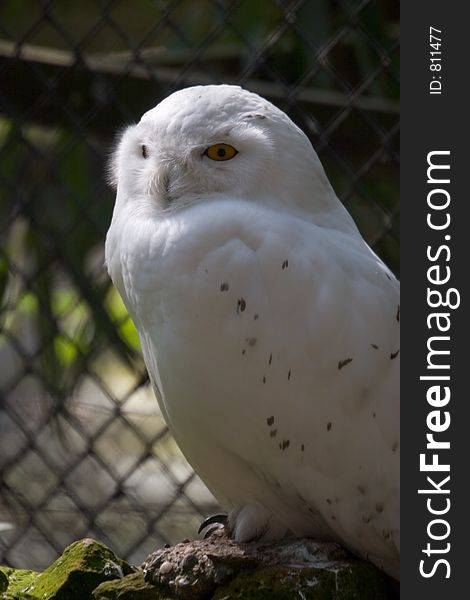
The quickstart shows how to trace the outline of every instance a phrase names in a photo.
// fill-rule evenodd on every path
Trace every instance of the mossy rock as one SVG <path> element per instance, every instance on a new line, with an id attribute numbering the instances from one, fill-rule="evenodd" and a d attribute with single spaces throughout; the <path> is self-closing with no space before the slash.
<path id="1" fill-rule="evenodd" d="M 236 543 L 226 537 L 223 531 L 216 531 L 208 539 L 182 543 L 167 549 L 158 550 L 147 558 L 143 566 L 145 579 L 156 587 L 155 599 L 168 598 L 175 600 L 289 600 L 296 597 L 305 600 L 391 600 L 397 598 L 397 591 L 390 583 L 390 579 L 371 564 L 357 559 L 336 544 L 305 539 L 294 539 L 270 543 Z"/>
<path id="2" fill-rule="evenodd" d="M 93 591 L 100 583 L 109 580 L 122 578 L 133 571 L 133 568 L 119 558 L 105 546 L 91 539 L 85 539 L 74 543 L 64 550 L 63 554 L 49 567 L 41 573 L 8 569 L 2 569 L 10 581 L 6 593 L 2 596 L 6 599 L 57 600 L 84 600 L 90 598 Z"/>
<path id="3" fill-rule="evenodd" d="M 0 600 L 289 600 L 296 597 L 305 600 L 393 600 L 398 597 L 398 584 L 391 584 L 391 580 L 369 563 L 356 559 L 336 544 L 316 542 L 310 539 L 288 540 L 267 544 L 263 543 L 237 544 L 218 531 L 205 540 L 187 541 L 172 547 L 158 550 L 146 559 L 142 570 L 131 567 L 103 545 L 87 538 L 73 544 L 43 573 L 6 568 L 0 568 Z"/>
<path id="4" fill-rule="evenodd" d="M 161 597 L 154 586 L 144 580 L 143 571 L 129 575 L 122 579 L 113 581 L 105 582 L 99 585 L 93 592 L 93 600 L 157 600 Z"/>
<path id="5" fill-rule="evenodd" d="M 8 588 L 9 582 L 7 575 L 3 571 L 0 566 L 0 593 L 4 592 Z"/>
<path id="6" fill-rule="evenodd" d="M 27 600 L 33 598 L 28 592 L 34 581 L 39 576 L 38 572 L 26 570 L 16 569 L 4 566 L 0 566 L 0 577 L 5 577 L 7 585 L 0 585 L 0 589 L 4 592 L 0 597 L 3 600 Z"/>
<path id="7" fill-rule="evenodd" d="M 262 568 L 248 573 L 241 573 L 226 585 L 218 588 L 212 600 L 290 600 L 294 598 L 301 598 L 307 600 L 385 600 L 393 598 L 394 594 L 380 574 L 366 564 L 364 569 L 360 563 L 356 563 L 349 566 L 342 566 L 338 569 L 275 567 Z"/>

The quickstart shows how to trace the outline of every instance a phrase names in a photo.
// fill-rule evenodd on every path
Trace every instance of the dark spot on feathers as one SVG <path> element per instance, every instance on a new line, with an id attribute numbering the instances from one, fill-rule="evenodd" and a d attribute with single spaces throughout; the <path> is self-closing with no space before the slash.
<path id="1" fill-rule="evenodd" d="M 359 492 L 363 495 L 367 494 L 365 489 L 362 485 L 358 485 L 357 488 Z"/>
<path id="2" fill-rule="evenodd" d="M 289 265 L 289 263 L 287 259 L 282 263 L 282 269 L 286 269 Z"/>
<path id="3" fill-rule="evenodd" d="M 277 434 L 277 429 L 274 429 L 270 431 L 270 437 L 275 437 Z"/>
<path id="4" fill-rule="evenodd" d="M 342 369 L 342 368 L 350 363 L 354 359 L 350 358 L 346 358 L 348 359 L 340 360 L 338 363 L 338 370 Z"/>
<path id="5" fill-rule="evenodd" d="M 264 385 L 266 382 L 266 378 L 267 377 L 263 376 L 263 381 L 262 379 Z"/>
<path id="6" fill-rule="evenodd" d="M 332 422 L 328 422 L 327 427 L 326 427 L 328 431 L 330 431 L 332 427 Z"/>
<path id="7" fill-rule="evenodd" d="M 246 301 L 242 298 L 241 298 L 237 300 L 237 307 L 236 311 L 238 315 L 241 312 L 245 311 L 246 307 Z"/>
<path id="8" fill-rule="evenodd" d="M 336 520 L 336 517 L 333 515 L 331 515 L 331 519 L 334 520 Z"/>
<path id="9" fill-rule="evenodd" d="M 371 345 L 374 349 L 378 349 L 378 345 L 374 344 L 371 344 Z"/>
<path id="10" fill-rule="evenodd" d="M 396 316 L 396 319 L 398 323 L 400 320 L 400 305 L 398 305 Z"/>
<path id="11" fill-rule="evenodd" d="M 392 447 L 392 452 L 395 453 L 397 451 L 398 447 L 398 441 L 395 441 Z"/>
<path id="12" fill-rule="evenodd" d="M 370 516 L 365 516 L 365 514 L 362 518 L 362 521 L 367 524 L 370 522 L 371 518 Z"/>
<path id="13" fill-rule="evenodd" d="M 279 444 L 279 448 L 283 451 L 288 448 L 290 444 L 290 440 L 284 440 L 280 443 Z"/>
<path id="14" fill-rule="evenodd" d="M 304 444 L 301 444 L 301 451 L 304 452 L 305 448 Z"/>
<path id="15" fill-rule="evenodd" d="M 267 117 L 266 116 L 260 113 L 251 113 L 253 114 L 249 114 L 245 115 L 245 119 L 256 119 L 263 120 Z"/>
<path id="16" fill-rule="evenodd" d="M 243 349 L 242 351 L 242 355 L 245 355 L 246 351 L 246 349 Z"/>
<path id="17" fill-rule="evenodd" d="M 374 419 L 375 417 L 376 419 L 376 414 L 374 411 L 372 415 Z"/>
<path id="18" fill-rule="evenodd" d="M 375 507 L 377 513 L 382 513 L 383 511 L 383 504 L 379 503 L 377 503 Z"/>
<path id="19" fill-rule="evenodd" d="M 271 416 L 267 418 L 267 423 L 270 427 L 274 422 L 274 416 Z"/>
<path id="20" fill-rule="evenodd" d="M 288 371 L 288 375 L 287 378 L 289 382 L 291 378 L 291 370 Z"/>
<path id="21" fill-rule="evenodd" d="M 269 357 L 269 359 L 268 364 L 271 365 L 272 361 L 272 352 Z"/>
<path id="22" fill-rule="evenodd" d="M 258 320 L 259 316 L 258 314 L 255 314 L 253 318 L 255 319 L 253 320 Z"/>
<path id="23" fill-rule="evenodd" d="M 391 353 L 390 358 L 391 359 L 393 360 L 394 359 L 398 356 L 399 352 L 399 350 L 395 351 L 397 352 Z"/>
<path id="24" fill-rule="evenodd" d="M 246 338 L 245 340 L 251 348 L 252 347 L 257 343 L 257 338 L 253 337 L 248 337 L 250 338 Z"/>
<path id="25" fill-rule="evenodd" d="M 221 284 L 220 289 L 221 292 L 228 291 L 229 289 L 229 284 L 226 282 L 225 282 Z"/>
<path id="26" fill-rule="evenodd" d="M 327 497 L 326 502 L 331 505 L 332 503 L 332 501 L 329 497 L 328 499 Z"/>

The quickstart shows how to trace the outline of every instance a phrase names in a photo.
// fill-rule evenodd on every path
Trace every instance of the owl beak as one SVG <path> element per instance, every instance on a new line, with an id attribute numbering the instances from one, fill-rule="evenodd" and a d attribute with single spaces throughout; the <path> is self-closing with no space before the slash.
<path id="1" fill-rule="evenodd" d="M 184 173 L 186 166 L 172 156 L 161 156 L 155 166 L 155 174 L 151 181 L 149 192 L 157 201 L 162 208 L 166 208 L 176 200 L 180 196 L 182 185 L 184 182 Z"/>
<path id="2" fill-rule="evenodd" d="M 171 168 L 169 165 L 160 163 L 156 169 L 156 173 L 152 178 L 148 190 L 149 195 L 153 196 L 162 208 L 166 208 L 171 203 L 170 192 L 170 187 L 171 181 L 170 172 Z"/>

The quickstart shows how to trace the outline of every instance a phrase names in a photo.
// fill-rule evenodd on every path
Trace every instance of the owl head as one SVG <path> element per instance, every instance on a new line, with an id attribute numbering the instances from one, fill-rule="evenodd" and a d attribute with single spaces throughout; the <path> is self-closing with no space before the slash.
<path id="1" fill-rule="evenodd" d="M 190 204 L 223 197 L 263 203 L 274 209 L 303 212 L 306 218 L 338 211 L 344 216 L 319 160 L 308 138 L 285 113 L 263 98 L 238 86 L 226 85 L 210 85 L 185 88 L 171 95 L 143 115 L 138 123 L 127 128 L 121 135 L 111 161 L 110 178 L 117 191 L 117 205 L 124 203 L 151 204 L 155 211 L 178 211 Z"/>

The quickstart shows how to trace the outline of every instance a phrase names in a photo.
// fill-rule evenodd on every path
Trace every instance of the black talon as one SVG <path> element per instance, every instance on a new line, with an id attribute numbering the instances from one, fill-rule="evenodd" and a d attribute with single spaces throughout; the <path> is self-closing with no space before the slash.
<path id="1" fill-rule="evenodd" d="M 215 523 L 207 527 L 207 528 L 204 533 L 203 538 L 204 540 L 209 538 L 215 531 L 220 531 L 225 528 L 223 524 L 219 523 Z"/>
<path id="2" fill-rule="evenodd" d="M 204 535 L 204 539 L 219 527 L 224 526 L 225 527 L 227 523 L 228 519 L 228 515 L 224 513 L 222 514 L 215 514 L 208 517 L 203 520 L 198 530 L 198 534 L 211 525 L 215 524 L 219 526 L 217 527 L 211 527 L 209 531 Z"/>

